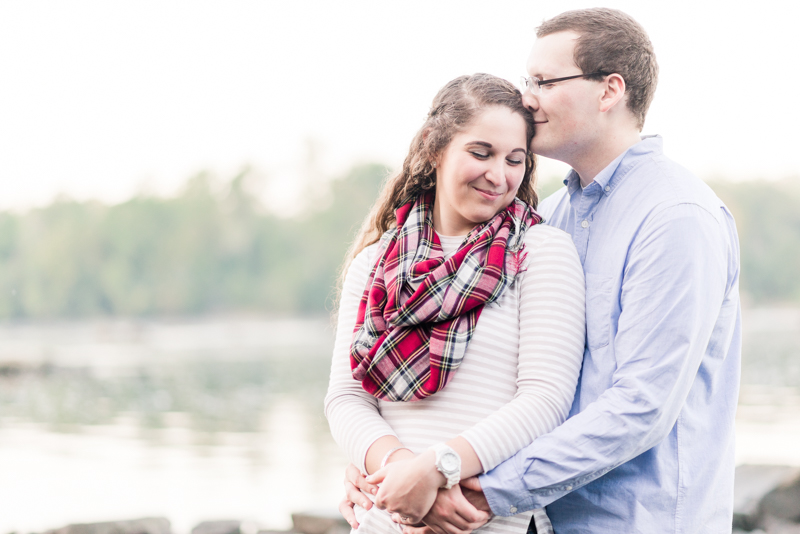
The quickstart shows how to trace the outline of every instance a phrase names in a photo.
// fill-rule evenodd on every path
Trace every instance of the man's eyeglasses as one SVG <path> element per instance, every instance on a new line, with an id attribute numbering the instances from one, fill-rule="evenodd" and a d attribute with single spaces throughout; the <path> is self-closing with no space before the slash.
<path id="1" fill-rule="evenodd" d="M 582 74 L 545 80 L 541 80 L 536 77 L 521 77 L 520 81 L 521 85 L 521 89 L 523 94 L 527 91 L 530 90 L 532 94 L 537 95 L 541 94 L 543 85 L 547 85 L 572 79 L 596 76 L 606 76 L 610 74 L 599 70 L 598 72 L 591 73 L 589 74 Z"/>

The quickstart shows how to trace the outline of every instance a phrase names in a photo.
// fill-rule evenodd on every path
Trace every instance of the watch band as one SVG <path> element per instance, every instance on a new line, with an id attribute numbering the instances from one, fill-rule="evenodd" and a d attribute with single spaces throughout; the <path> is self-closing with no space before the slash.
<path id="1" fill-rule="evenodd" d="M 449 489 L 461 481 L 461 461 L 460 457 L 456 451 L 444 443 L 437 443 L 431 447 L 435 454 L 435 467 L 445 477 L 446 481 L 442 488 Z M 443 461 L 447 455 L 453 464 L 448 467 Z"/>

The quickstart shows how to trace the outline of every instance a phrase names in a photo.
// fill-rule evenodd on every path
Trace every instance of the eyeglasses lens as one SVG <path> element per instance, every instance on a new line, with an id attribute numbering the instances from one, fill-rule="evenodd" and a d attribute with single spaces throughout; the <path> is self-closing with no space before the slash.
<path id="1" fill-rule="evenodd" d="M 538 84 L 539 79 L 535 77 L 521 77 L 520 80 L 521 86 L 521 90 L 523 94 L 529 90 L 532 94 L 537 95 L 540 93 L 540 88 Z"/>

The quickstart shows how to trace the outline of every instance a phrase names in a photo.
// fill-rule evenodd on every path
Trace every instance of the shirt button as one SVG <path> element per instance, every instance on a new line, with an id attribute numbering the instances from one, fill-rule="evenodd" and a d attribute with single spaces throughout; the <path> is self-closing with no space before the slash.
<path id="1" fill-rule="evenodd" d="M 566 491 L 570 491 L 574 488 L 570 485 L 569 485 L 565 487 Z"/>
<path id="2" fill-rule="evenodd" d="M 511 506 L 509 510 L 509 512 L 513 514 L 517 513 L 517 507 L 513 506 Z"/>
<path id="3" fill-rule="evenodd" d="M 606 191 L 604 192 L 610 192 L 611 189 L 610 186 L 605 186 L 604 190 Z"/>
<path id="4" fill-rule="evenodd" d="M 588 228 L 589 224 L 588 220 L 583 220 L 581 223 L 581 227 L 585 229 L 586 228 Z"/>

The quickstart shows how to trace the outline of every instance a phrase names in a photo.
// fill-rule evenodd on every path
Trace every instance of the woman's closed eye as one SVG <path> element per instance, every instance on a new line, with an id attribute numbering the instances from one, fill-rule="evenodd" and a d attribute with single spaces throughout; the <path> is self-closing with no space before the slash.
<path id="1" fill-rule="evenodd" d="M 491 155 L 485 152 L 475 151 L 470 151 L 471 154 L 478 159 L 485 160 L 489 158 Z M 510 157 L 505 159 L 509 164 L 514 166 L 519 165 L 523 163 L 523 159 L 516 157 Z"/>

